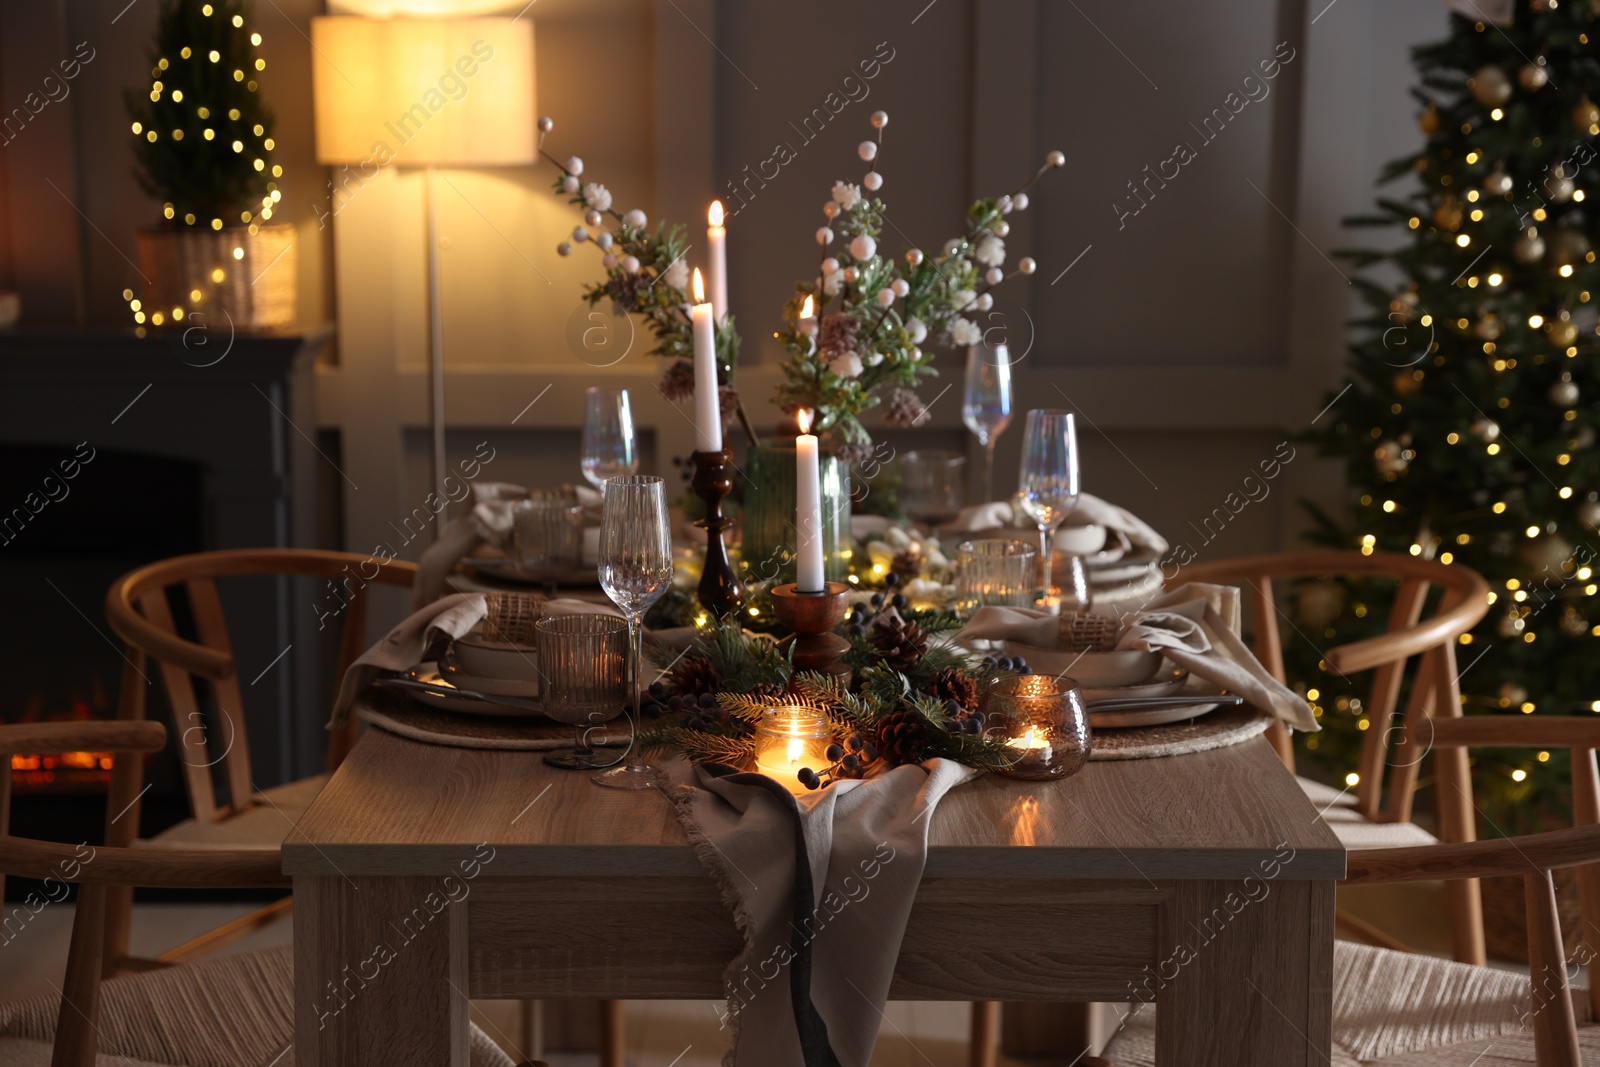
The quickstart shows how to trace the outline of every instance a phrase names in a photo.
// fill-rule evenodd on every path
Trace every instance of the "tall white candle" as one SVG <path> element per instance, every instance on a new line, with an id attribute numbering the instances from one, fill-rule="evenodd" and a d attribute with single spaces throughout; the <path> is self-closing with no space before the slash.
<path id="1" fill-rule="evenodd" d="M 818 330 L 818 325 L 814 312 L 815 305 L 812 295 L 807 295 L 804 301 L 799 314 L 797 324 L 798 331 L 809 339 L 809 347 L 808 354 L 814 354 L 817 349 L 816 337 Z"/>
<path id="2" fill-rule="evenodd" d="M 710 302 L 713 308 L 714 322 L 719 323 L 723 322 L 728 313 L 726 248 L 726 231 L 724 227 L 724 211 L 720 200 L 713 200 L 708 213 L 708 229 Z"/>
<path id="3" fill-rule="evenodd" d="M 695 378 L 694 383 L 697 451 L 718 453 L 722 448 L 722 430 L 714 338 L 713 305 L 704 301 L 704 282 L 700 271 L 697 267 L 693 273 L 693 291 L 696 302 L 691 309 L 693 333 Z"/>
<path id="4" fill-rule="evenodd" d="M 797 465 L 796 476 L 797 591 L 803 593 L 821 593 L 825 590 L 818 438 L 808 432 L 812 417 L 809 411 L 801 410 L 797 416 L 802 433 L 796 438 Z"/>

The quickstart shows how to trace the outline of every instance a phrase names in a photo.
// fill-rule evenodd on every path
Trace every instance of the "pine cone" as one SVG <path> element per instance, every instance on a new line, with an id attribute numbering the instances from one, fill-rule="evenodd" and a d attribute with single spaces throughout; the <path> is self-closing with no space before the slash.
<path id="1" fill-rule="evenodd" d="M 859 321 L 851 316 L 836 313 L 824 316 L 820 325 L 817 356 L 825 361 L 843 356 L 854 351 L 856 346 L 860 325 Z"/>
<path id="2" fill-rule="evenodd" d="M 930 416 L 925 405 L 914 391 L 905 387 L 896 387 L 887 391 L 884 397 L 884 411 L 883 418 L 885 423 L 895 428 L 912 428 L 927 422 Z"/>
<path id="3" fill-rule="evenodd" d="M 679 402 L 692 398 L 694 391 L 694 368 L 690 362 L 680 359 L 673 363 L 666 371 L 658 384 L 658 390 L 670 401 Z"/>
<path id="4" fill-rule="evenodd" d="M 716 693 L 720 687 L 720 680 L 712 663 L 703 656 L 690 655 L 680 658 L 667 673 L 664 679 L 673 692 L 680 695 L 698 695 L 706 693 Z"/>
<path id="5" fill-rule="evenodd" d="M 898 575 L 904 580 L 920 576 L 922 565 L 922 558 L 920 552 L 913 548 L 909 548 L 897 552 L 891 560 L 889 568 L 891 572 Z"/>
<path id="6" fill-rule="evenodd" d="M 875 733 L 875 743 L 880 757 L 892 766 L 920 763 L 925 755 L 928 744 L 927 720 L 913 708 L 892 712 L 878 723 Z"/>
<path id="7" fill-rule="evenodd" d="M 607 292 L 618 307 L 624 312 L 632 312 L 640 310 L 640 295 L 647 292 L 654 279 L 641 272 L 629 273 L 620 270 L 610 273 L 605 286 Z"/>
<path id="8" fill-rule="evenodd" d="M 905 622 L 896 617 L 882 619 L 871 637 L 889 667 L 902 673 L 914 669 L 924 658 L 927 648 L 927 637 L 915 622 Z"/>
<path id="9" fill-rule="evenodd" d="M 745 695 L 753 699 L 766 701 L 774 703 L 787 702 L 791 699 L 786 688 L 776 683 L 759 683 L 748 690 Z"/>
<path id="10" fill-rule="evenodd" d="M 926 690 L 929 694 L 942 702 L 953 700 L 958 704 L 964 713 L 970 714 L 978 709 L 980 692 L 977 682 L 964 671 L 957 667 L 946 667 L 936 672 Z"/>

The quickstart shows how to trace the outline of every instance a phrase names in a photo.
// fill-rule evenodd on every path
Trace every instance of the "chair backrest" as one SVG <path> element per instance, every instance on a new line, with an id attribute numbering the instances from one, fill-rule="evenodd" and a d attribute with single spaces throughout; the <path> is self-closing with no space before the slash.
<path id="1" fill-rule="evenodd" d="M 1479 716 L 1470 718 L 1420 718 L 1407 724 L 1408 742 L 1424 748 L 1464 754 L 1467 747 L 1568 748 L 1571 754 L 1574 828 L 1531 835 L 1474 842 L 1349 852 L 1346 885 L 1429 880 L 1473 880 L 1484 877 L 1522 876 L 1527 907 L 1532 1002 L 1529 1014 L 1539 1067 L 1580 1067 L 1579 1049 L 1552 869 L 1577 866 L 1580 912 L 1588 944 L 1593 945 L 1592 931 L 1600 929 L 1600 770 L 1595 757 L 1600 745 L 1600 721 L 1554 716 Z M 1585 962 L 1589 976 L 1589 999 L 1593 1016 L 1600 1019 L 1600 957 L 1591 952 Z"/>
<path id="2" fill-rule="evenodd" d="M 106 614 L 110 626 L 129 645 L 119 717 L 131 721 L 144 718 L 143 664 L 148 660 L 159 668 L 177 736 L 192 816 L 203 821 L 216 821 L 252 806 L 254 795 L 241 687 L 216 579 L 246 576 L 301 576 L 334 583 L 344 605 L 338 664 L 338 675 L 364 651 L 369 585 L 410 586 L 416 574 L 415 564 L 353 553 L 288 549 L 250 549 L 199 553 L 155 562 L 124 575 L 107 591 Z M 210 685 L 225 751 L 219 759 L 212 756 L 200 685 Z M 171 593 L 181 587 L 186 595 L 199 641 L 192 641 L 178 633 Z M 330 736 L 328 765 L 331 771 L 348 751 L 358 726 L 353 717 L 346 733 Z M 218 804 L 211 767 L 220 761 L 228 787 L 229 804 Z M 132 801 L 127 793 L 131 778 L 114 774 L 113 800 Z"/>
<path id="3" fill-rule="evenodd" d="M 94 1067 L 97 1050 L 97 1016 L 109 892 L 115 887 L 222 888 L 288 885 L 277 852 L 215 850 L 148 850 L 63 844 L 11 836 L 8 818 L 10 774 L 0 778 L 0 891 L 8 874 L 59 884 L 77 883 L 79 890 L 58 1018 L 52 1067 Z M 92 722 L 0 725 L 0 759 L 15 754 L 45 754 L 89 750 L 116 752 L 116 763 L 141 760 L 140 754 L 165 747 L 166 728 L 155 722 Z M 9 911 L 0 921 L 6 937 L 24 936 L 27 917 L 37 911 L 30 906 Z"/>
<path id="4" fill-rule="evenodd" d="M 1386 804 L 1383 791 L 1396 710 L 1408 660 L 1421 657 L 1408 700 L 1404 721 L 1433 713 L 1459 715 L 1459 700 L 1455 686 L 1454 649 L 1456 640 L 1485 616 L 1489 606 L 1487 581 L 1471 569 L 1395 553 L 1308 551 L 1188 564 L 1167 585 L 1195 581 L 1240 584 L 1251 606 L 1256 655 L 1276 678 L 1286 680 L 1279 615 L 1294 626 L 1275 601 L 1274 581 L 1304 578 L 1353 578 L 1390 579 L 1398 583 L 1384 634 L 1326 649 L 1321 654 L 1329 669 L 1342 675 L 1373 669 L 1372 687 L 1365 710 L 1370 724 L 1363 737 L 1356 808 L 1368 818 L 1408 822 L 1420 763 L 1409 756 L 1394 766 Z M 1274 744 L 1292 770 L 1294 758 L 1287 733 L 1279 725 L 1273 735 Z M 1432 589 L 1442 590 L 1431 615 L 1423 616 Z M 1439 683 L 1449 663 L 1449 692 Z"/>

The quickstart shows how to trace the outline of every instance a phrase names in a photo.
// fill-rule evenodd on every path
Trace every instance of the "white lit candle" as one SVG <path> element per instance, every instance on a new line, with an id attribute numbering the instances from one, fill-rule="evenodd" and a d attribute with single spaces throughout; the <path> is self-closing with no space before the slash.
<path id="1" fill-rule="evenodd" d="M 709 208 L 707 234 L 709 249 L 710 299 L 715 323 L 723 322 L 728 312 L 726 251 L 726 231 L 724 227 L 724 211 L 720 200 L 714 200 Z"/>
<path id="2" fill-rule="evenodd" d="M 1025 751 L 1043 749 L 1050 744 L 1047 738 L 1037 725 L 1029 724 L 1022 736 L 1009 738 L 1005 743 L 1010 747 Z"/>
<path id="3" fill-rule="evenodd" d="M 703 277 L 697 267 L 693 273 L 693 294 L 696 302 L 691 310 L 693 328 L 696 446 L 698 451 L 713 453 L 722 450 L 722 430 L 714 338 L 713 305 L 705 301 Z"/>
<path id="4" fill-rule="evenodd" d="M 814 298 L 810 295 L 806 295 L 800 311 L 797 324 L 798 331 L 810 339 L 809 354 L 815 354 L 817 347 L 816 337 L 818 329 L 818 325 L 814 312 Z"/>
<path id="5" fill-rule="evenodd" d="M 822 521 L 818 438 L 809 433 L 813 413 L 803 409 L 796 414 L 801 433 L 796 439 L 797 464 L 796 475 L 797 591 L 803 593 L 822 593 L 825 588 L 822 535 Z"/>

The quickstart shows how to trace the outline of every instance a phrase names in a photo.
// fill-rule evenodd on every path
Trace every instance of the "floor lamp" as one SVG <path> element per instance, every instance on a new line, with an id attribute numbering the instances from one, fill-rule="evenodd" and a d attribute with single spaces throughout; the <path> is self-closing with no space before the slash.
<path id="1" fill-rule="evenodd" d="M 536 160 L 533 23 L 525 18 L 390 19 L 332 16 L 312 19 L 313 82 L 317 162 L 336 167 L 330 211 L 336 213 L 359 196 L 359 187 L 389 167 L 424 169 L 429 341 L 431 468 L 433 489 L 445 500 L 445 422 L 440 250 L 435 207 L 435 167 L 527 166 Z M 446 518 L 441 508 L 438 523 L 441 530 Z"/>

